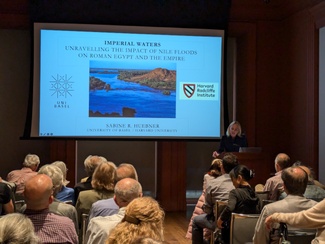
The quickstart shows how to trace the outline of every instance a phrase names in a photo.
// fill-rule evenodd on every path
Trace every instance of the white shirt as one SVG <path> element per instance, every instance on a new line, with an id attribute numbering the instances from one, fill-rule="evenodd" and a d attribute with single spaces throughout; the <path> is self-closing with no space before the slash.
<path id="1" fill-rule="evenodd" d="M 114 215 L 102 217 L 102 216 L 95 217 L 90 220 L 86 233 L 85 239 L 85 243 L 89 244 L 93 244 L 94 243 L 99 244 L 103 243 L 104 244 L 112 230 L 116 227 L 117 224 L 121 222 L 124 217 L 125 213 L 125 207 L 121 207 L 123 208 L 120 208 L 118 213 Z"/>

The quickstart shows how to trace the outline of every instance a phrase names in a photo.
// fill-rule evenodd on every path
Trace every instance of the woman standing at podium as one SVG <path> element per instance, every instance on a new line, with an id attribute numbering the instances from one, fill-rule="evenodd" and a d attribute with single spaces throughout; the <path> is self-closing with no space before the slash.
<path id="1" fill-rule="evenodd" d="M 222 136 L 219 149 L 216 151 L 214 151 L 212 156 L 216 158 L 217 157 L 222 153 L 225 152 L 239 152 L 239 148 L 242 147 L 247 147 L 248 143 L 246 137 L 242 132 L 241 126 L 239 122 L 238 121 L 235 121 L 231 122 L 227 129 L 226 134 L 227 135 Z"/>

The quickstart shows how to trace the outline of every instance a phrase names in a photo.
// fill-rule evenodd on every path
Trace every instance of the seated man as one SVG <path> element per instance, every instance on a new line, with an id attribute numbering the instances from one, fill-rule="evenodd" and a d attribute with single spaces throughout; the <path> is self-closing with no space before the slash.
<path id="1" fill-rule="evenodd" d="M 61 170 L 56 166 L 52 164 L 46 164 L 39 169 L 38 174 L 44 174 L 50 177 L 52 181 L 53 187 L 53 197 L 54 197 L 53 201 L 49 206 L 49 210 L 50 212 L 58 215 L 65 216 L 69 218 L 73 221 L 75 225 L 76 230 L 77 234 L 79 230 L 78 218 L 77 211 L 75 207 L 69 204 L 67 204 L 56 199 L 56 196 L 62 187 L 63 181 L 63 175 Z M 20 212 L 21 212 L 25 211 L 26 207 L 26 205 L 25 205 L 21 208 Z"/>
<path id="2" fill-rule="evenodd" d="M 284 190 L 283 189 L 283 182 L 281 178 L 281 173 L 285 168 L 290 167 L 290 158 L 287 154 L 283 153 L 280 153 L 276 156 L 275 161 L 275 168 L 276 172 L 275 176 L 272 177 L 267 180 L 265 185 L 263 191 L 269 191 L 269 195 L 268 200 L 271 200 L 276 201 Z"/>
<path id="3" fill-rule="evenodd" d="M 306 189 L 304 195 L 306 198 L 311 199 L 318 201 L 319 201 L 325 198 L 325 190 L 319 186 L 314 183 L 314 181 L 312 173 L 309 167 L 302 165 L 296 165 L 296 163 L 295 162 L 294 166 L 298 166 L 305 170 L 308 176 L 308 181 Z M 287 196 L 285 192 L 280 195 L 280 199 L 282 199 Z"/>
<path id="4" fill-rule="evenodd" d="M 40 163 L 40 160 L 38 156 L 34 154 L 27 154 L 25 158 L 23 164 L 23 168 L 19 170 L 14 170 L 10 172 L 7 176 L 7 181 L 15 183 L 17 187 L 16 192 L 16 194 L 20 195 L 24 192 L 25 182 L 26 182 L 31 178 L 37 174 L 37 169 Z"/>
<path id="5" fill-rule="evenodd" d="M 307 185 L 308 180 L 308 176 L 306 172 L 301 168 L 295 166 L 284 169 L 281 174 L 281 177 L 283 181 L 284 190 L 288 195 L 284 199 L 265 205 L 257 222 L 253 239 L 253 244 L 269 243 L 270 237 L 270 232 L 266 228 L 264 223 L 266 218 L 270 215 L 277 212 L 290 213 L 308 209 L 314 206 L 318 202 L 308 199 L 303 196 Z"/>
<path id="6" fill-rule="evenodd" d="M 215 219 L 212 210 L 216 200 L 228 200 L 229 193 L 234 187 L 231 179 L 229 173 L 232 169 L 238 165 L 238 161 L 236 156 L 231 153 L 227 153 L 223 158 L 220 166 L 222 175 L 211 180 L 207 182 L 205 199 L 204 208 L 205 213 L 197 216 L 193 218 L 192 231 L 192 243 L 195 244 L 204 243 L 203 238 L 203 229 L 206 228 L 213 230 L 216 228 Z"/>
<path id="7" fill-rule="evenodd" d="M 36 235 L 39 237 L 41 243 L 63 243 L 78 244 L 78 238 L 74 224 L 72 220 L 67 217 L 54 214 L 49 212 L 49 206 L 53 201 L 53 185 L 52 181 L 50 177 L 44 174 L 38 174 L 26 182 L 25 187 L 24 193 L 26 205 L 26 209 L 24 212 L 31 220 L 34 226 Z"/>
<path id="8" fill-rule="evenodd" d="M 119 207 L 116 203 L 113 197 L 108 199 L 98 200 L 97 202 L 93 203 L 89 213 L 88 223 L 93 217 L 102 216 L 109 216 L 115 214 L 119 211 Z M 136 170 L 132 164 L 126 163 L 122 163 L 116 168 L 115 173 L 115 182 L 117 182 L 125 178 L 130 178 L 134 179 L 138 181 L 138 178 Z"/>
<path id="9" fill-rule="evenodd" d="M 125 214 L 125 207 L 134 199 L 142 196 L 142 188 L 139 182 L 133 179 L 129 178 L 125 178 L 117 182 L 114 189 L 114 200 L 120 208 L 117 214 L 109 216 L 104 217 L 100 216 L 92 218 L 88 226 L 85 239 L 85 243 L 91 244 L 94 243 L 105 243 L 108 236 L 111 231 L 123 218 Z"/>
<path id="10" fill-rule="evenodd" d="M 62 188 L 63 182 L 63 175 L 61 170 L 56 166 L 52 164 L 48 164 L 41 167 L 38 173 L 41 174 L 45 174 L 49 176 L 52 180 L 53 186 L 53 195 L 54 199 L 52 203 L 50 204 L 49 209 L 50 212 L 53 213 L 70 218 L 74 223 L 76 230 L 77 234 L 78 233 L 79 227 L 77 211 L 75 207 L 69 204 L 67 204 L 56 199 L 57 194 L 60 190 Z"/>

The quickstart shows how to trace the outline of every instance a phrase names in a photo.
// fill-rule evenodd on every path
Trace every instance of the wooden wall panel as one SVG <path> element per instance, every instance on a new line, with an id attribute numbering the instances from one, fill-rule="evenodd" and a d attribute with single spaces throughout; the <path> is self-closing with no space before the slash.
<path id="1" fill-rule="evenodd" d="M 52 141 L 51 142 L 51 148 L 50 157 L 51 161 L 50 163 L 57 160 L 62 161 L 66 163 L 68 169 L 67 176 L 67 180 L 71 181 L 70 182 L 69 185 L 70 187 L 74 187 L 74 185 L 76 174 L 75 175 L 76 169 L 76 145 L 75 140 L 54 140 Z"/>
<path id="2" fill-rule="evenodd" d="M 236 120 L 240 121 L 243 129 L 247 136 L 249 145 L 252 146 L 256 146 L 256 81 L 256 24 L 252 23 L 236 23 L 231 22 L 229 25 L 229 36 L 235 38 L 237 43 L 237 60 L 236 64 L 237 68 L 236 79 Z"/>
<path id="3" fill-rule="evenodd" d="M 159 141 L 157 146 L 158 151 L 157 164 L 158 162 L 157 171 L 157 199 L 161 204 L 165 211 L 186 211 L 186 142 L 182 141 Z"/>

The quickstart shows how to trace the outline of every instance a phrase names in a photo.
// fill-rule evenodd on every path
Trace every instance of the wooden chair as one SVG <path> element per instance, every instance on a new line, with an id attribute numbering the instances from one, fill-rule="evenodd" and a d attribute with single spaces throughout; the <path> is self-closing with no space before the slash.
<path id="1" fill-rule="evenodd" d="M 232 213 L 230 228 L 230 244 L 240 244 L 251 243 L 254 235 L 255 227 L 256 224 L 259 217 L 259 214 L 244 214 Z"/>
<path id="2" fill-rule="evenodd" d="M 216 229 L 211 234 L 210 244 L 214 244 L 215 240 L 215 239 L 218 235 L 220 231 L 217 226 L 217 221 L 223 210 L 224 210 L 228 203 L 228 201 L 216 200 L 213 211 L 214 213 L 216 225 Z"/>

